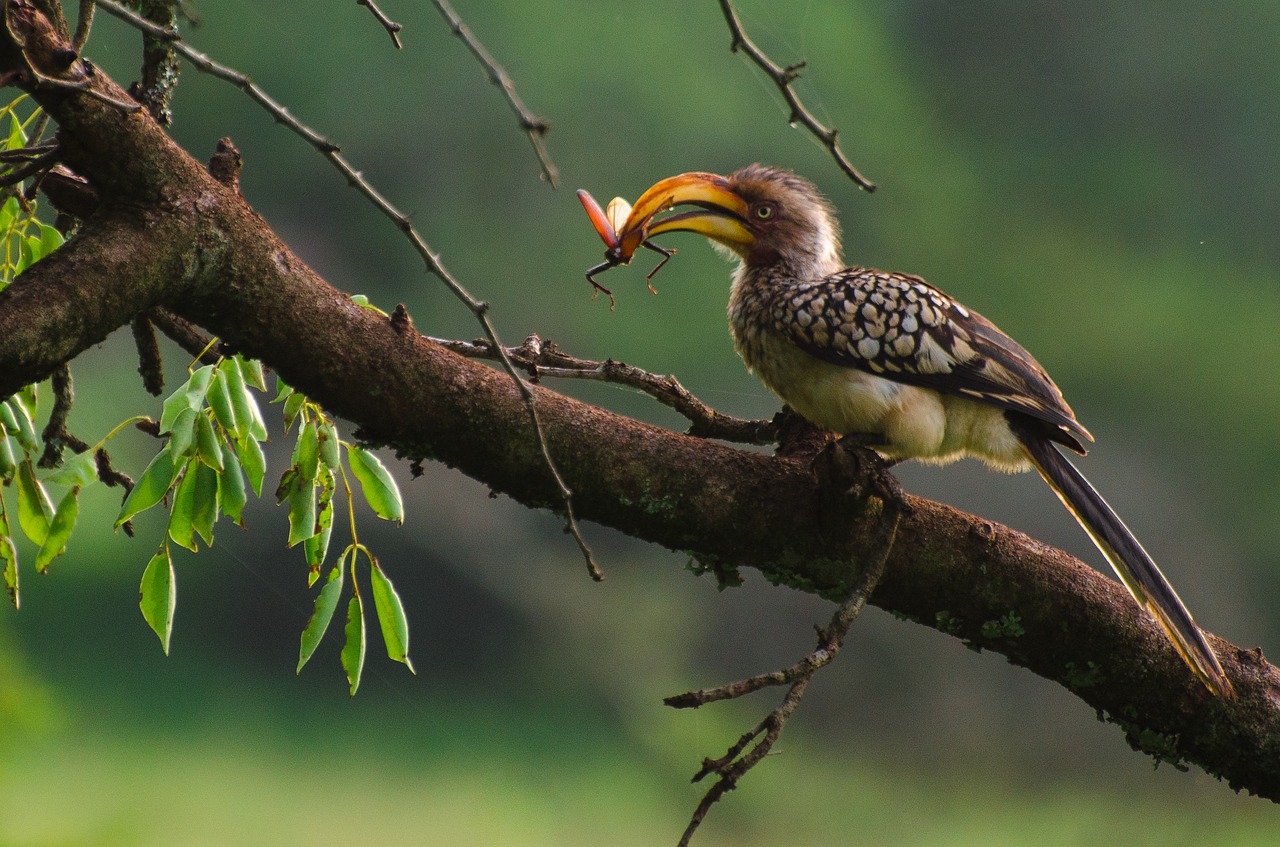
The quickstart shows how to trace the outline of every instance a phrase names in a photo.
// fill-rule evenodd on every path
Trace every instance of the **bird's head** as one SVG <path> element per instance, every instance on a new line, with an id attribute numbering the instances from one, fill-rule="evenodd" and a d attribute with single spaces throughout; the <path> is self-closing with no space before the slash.
<path id="1" fill-rule="evenodd" d="M 637 201 L 618 234 L 621 252 L 628 257 L 647 239 L 667 232 L 686 231 L 701 234 L 736 254 L 747 267 L 785 266 L 797 278 L 819 278 L 841 269 L 840 232 L 831 205 L 810 182 L 785 169 L 753 164 L 726 176 L 699 172 L 687 173 L 661 180 L 645 192 Z M 682 206 L 694 207 L 663 217 L 658 216 Z"/>

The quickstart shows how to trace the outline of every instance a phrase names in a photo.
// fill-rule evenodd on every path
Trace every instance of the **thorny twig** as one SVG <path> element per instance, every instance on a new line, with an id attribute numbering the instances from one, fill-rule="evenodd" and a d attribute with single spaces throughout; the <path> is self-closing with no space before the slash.
<path id="1" fill-rule="evenodd" d="M 691 781 L 697 782 L 712 774 L 719 776 L 699 802 L 678 844 L 686 847 L 710 809 L 723 795 L 736 788 L 739 780 L 770 752 L 789 719 L 800 705 L 808 685 L 817 671 L 831 662 L 838 654 L 852 624 L 862 611 L 883 574 L 903 514 L 908 508 L 896 483 L 881 479 L 879 496 L 882 503 L 880 536 L 872 548 L 882 551 L 867 562 L 845 600 L 836 610 L 827 626 L 818 630 L 818 643 L 815 650 L 790 667 L 741 680 L 712 689 L 688 692 L 663 699 L 666 705 L 676 708 L 695 708 L 708 703 L 741 697 L 770 686 L 789 685 L 789 689 L 780 704 L 729 748 L 724 756 L 715 759 L 707 758 Z M 883 466 L 871 472 L 885 474 Z"/>
<path id="2" fill-rule="evenodd" d="M 481 325 L 485 335 L 498 351 L 503 368 L 516 384 L 528 411 L 542 457 L 560 496 L 566 519 L 565 528 L 579 546 L 591 577 L 599 582 L 603 576 L 578 526 L 571 492 L 552 458 L 532 390 L 506 354 L 488 314 L 489 304 L 474 298 L 452 275 L 405 215 L 398 210 L 355 170 L 341 153 L 339 147 L 299 121 L 245 75 L 215 61 L 185 44 L 178 33 L 159 27 L 112 0 L 97 0 L 98 6 L 109 13 L 156 37 L 167 41 L 201 71 L 230 82 L 265 109 L 278 121 L 303 138 L 329 160 L 343 175 L 351 186 L 362 194 L 400 230 L 425 263 L 427 270 L 441 280 L 446 286 L 472 313 Z"/>
<path id="3" fill-rule="evenodd" d="M 824 127 L 801 101 L 792 86 L 805 64 L 801 61 L 783 68 L 773 61 L 747 36 L 730 0 L 719 0 L 720 6 L 732 35 L 731 51 L 736 52 L 741 49 L 752 61 L 769 75 L 782 94 L 790 108 L 790 122 L 801 124 L 823 143 L 843 171 L 861 188 L 872 193 L 876 186 L 860 174 L 848 159 L 838 145 L 838 129 Z"/>
<path id="4" fill-rule="evenodd" d="M 356 0 L 357 5 L 364 6 L 368 8 L 378 22 L 382 25 L 389 35 L 396 49 L 401 49 L 402 45 L 399 38 L 399 33 L 403 28 L 401 24 L 390 19 L 386 16 L 372 0 Z"/>
<path id="5" fill-rule="evenodd" d="M 723 414 L 705 404 L 683 387 L 675 377 L 658 375 L 612 359 L 602 362 L 573 357 L 559 350 L 553 342 L 544 342 L 536 334 L 528 337 L 520 347 L 507 348 L 506 353 L 511 360 L 529 373 L 532 379 L 547 377 L 600 381 L 623 385 L 644 392 L 688 419 L 691 424 L 689 435 L 747 444 L 768 445 L 777 440 L 778 428 L 773 420 L 746 420 Z M 490 343 L 482 341 L 468 342 L 437 338 L 428 339 L 462 356 L 492 360 L 498 358 Z"/>
<path id="6" fill-rule="evenodd" d="M 559 175 L 547 152 L 543 137 L 550 127 L 545 120 L 533 114 L 517 95 L 514 84 L 505 70 L 476 38 L 446 0 L 433 0 L 434 4 L 448 23 L 452 32 L 462 40 L 484 67 L 492 83 L 501 88 L 529 138 L 542 169 L 544 177 L 554 188 L 558 187 Z"/>

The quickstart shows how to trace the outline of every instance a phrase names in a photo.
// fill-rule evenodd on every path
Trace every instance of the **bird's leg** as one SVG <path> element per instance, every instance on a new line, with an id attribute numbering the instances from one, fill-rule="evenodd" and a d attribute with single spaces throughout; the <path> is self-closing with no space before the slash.
<path id="1" fill-rule="evenodd" d="M 837 436 L 812 423 L 786 405 L 782 409 L 774 418 L 773 422 L 777 432 L 777 456 L 812 462 Z"/>
<path id="2" fill-rule="evenodd" d="M 868 493 L 879 498 L 888 506 L 891 502 L 902 515 L 910 515 L 913 510 L 899 481 L 889 470 L 900 462 L 901 458 L 887 458 L 875 449 L 882 442 L 878 436 L 871 434 L 849 434 L 840 438 L 830 449 L 841 451 L 861 467 L 860 480 L 870 487 Z"/>

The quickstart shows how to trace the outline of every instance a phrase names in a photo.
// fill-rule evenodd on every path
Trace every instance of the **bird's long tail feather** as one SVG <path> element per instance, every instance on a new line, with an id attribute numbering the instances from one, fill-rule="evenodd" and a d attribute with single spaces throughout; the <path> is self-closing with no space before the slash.
<path id="1" fill-rule="evenodd" d="M 1059 451 L 1051 442 L 1038 433 L 1019 432 L 1020 439 L 1033 465 L 1092 539 L 1137 602 L 1148 611 L 1161 626 L 1184 661 L 1209 690 L 1217 695 L 1230 698 L 1235 694 L 1217 658 L 1175 591 L 1134 536 L 1083 475 Z"/>

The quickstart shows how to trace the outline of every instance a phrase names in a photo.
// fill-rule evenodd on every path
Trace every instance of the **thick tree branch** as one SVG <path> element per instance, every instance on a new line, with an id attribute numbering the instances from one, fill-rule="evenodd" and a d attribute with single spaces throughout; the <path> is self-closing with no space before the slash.
<path id="1" fill-rule="evenodd" d="M 126 113 L 80 92 L 36 86 L 33 95 L 59 124 L 68 165 L 87 177 L 105 200 L 66 246 L 30 268 L 0 295 L 0 397 L 41 378 L 151 308 L 162 305 L 276 368 L 288 382 L 359 426 L 361 436 L 411 456 L 443 461 L 529 506 L 555 509 L 561 502 L 543 459 L 519 390 L 505 374 L 447 351 L 400 322 L 356 306 L 299 260 L 234 191 L 211 177 L 143 112 Z M 872 602 L 1009 659 L 1063 685 L 1126 730 L 1130 742 L 1162 758 L 1194 762 L 1238 787 L 1280 801 L 1280 672 L 1256 652 L 1210 637 L 1239 695 L 1235 701 L 1210 698 L 1120 586 L 1072 558 L 1014 531 L 930 501 L 913 497 Z M 833 508 L 808 460 L 760 455 L 655 427 L 534 387 L 551 451 L 573 487 L 583 517 L 725 568 L 753 566 L 771 580 L 832 598 L 845 596 L 875 552 L 878 515 Z M 0 73 L 16 68 L 13 43 L 0 44 Z M 120 92 L 99 74 L 92 80 L 109 98 Z"/>

